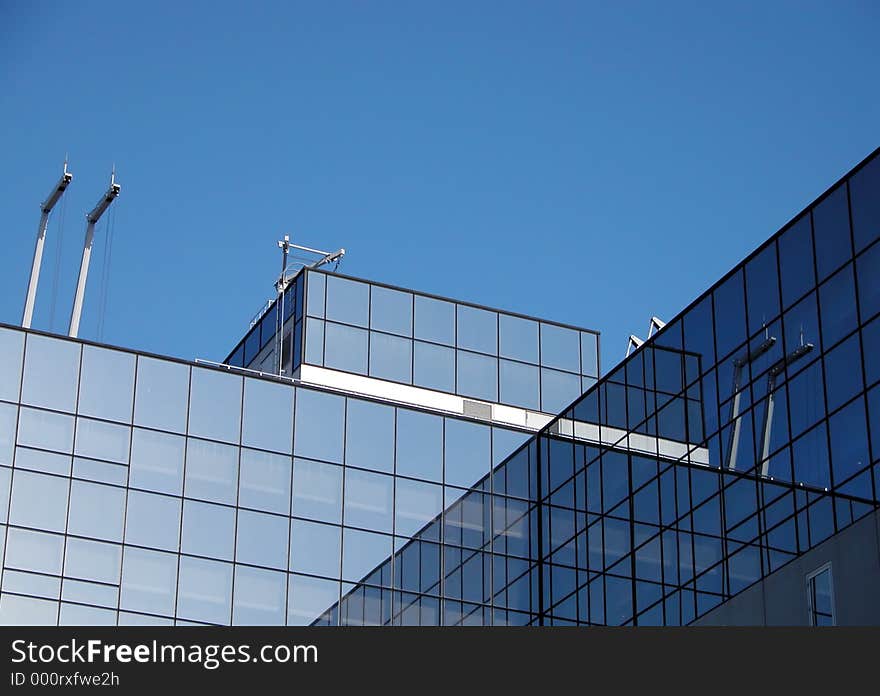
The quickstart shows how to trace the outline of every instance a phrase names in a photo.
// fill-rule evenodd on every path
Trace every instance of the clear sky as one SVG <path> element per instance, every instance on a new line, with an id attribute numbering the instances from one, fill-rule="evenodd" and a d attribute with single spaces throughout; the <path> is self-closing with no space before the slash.
<path id="1" fill-rule="evenodd" d="M 69 152 L 74 181 L 67 194 L 63 228 L 59 207 L 51 220 L 34 327 L 66 332 L 85 225 L 84 214 L 100 199 L 114 162 L 123 191 L 114 211 L 112 262 L 104 274 L 106 227 L 99 227 L 80 334 L 85 338 L 186 358 L 221 359 L 245 331 L 250 318 L 270 295 L 280 262 L 276 241 L 285 233 L 304 245 L 348 249 L 341 272 L 598 329 L 605 371 L 623 357 L 628 333 L 645 334 L 651 314 L 668 320 L 880 143 L 880 4 L 873 0 L 841 2 L 276 2 L 40 2 L 0 0 L 0 322 L 19 323 L 40 207 Z M 63 230 L 53 324 L 50 320 L 58 245 Z M 100 331 L 102 279 L 106 274 L 106 310 Z"/>

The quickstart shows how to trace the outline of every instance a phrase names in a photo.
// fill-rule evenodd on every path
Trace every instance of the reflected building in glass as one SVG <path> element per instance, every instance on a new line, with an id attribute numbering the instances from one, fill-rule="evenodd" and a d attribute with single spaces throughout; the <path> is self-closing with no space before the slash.
<path id="1" fill-rule="evenodd" d="M 880 156 L 875 152 L 618 365 L 600 376 L 597 333 L 316 270 L 301 270 L 220 366 L 183 362 L 5 326 L 0 332 L 0 537 L 2 552 L 0 621 L 13 624 L 670 625 L 721 623 L 880 623 L 880 497 L 880 262 Z"/>

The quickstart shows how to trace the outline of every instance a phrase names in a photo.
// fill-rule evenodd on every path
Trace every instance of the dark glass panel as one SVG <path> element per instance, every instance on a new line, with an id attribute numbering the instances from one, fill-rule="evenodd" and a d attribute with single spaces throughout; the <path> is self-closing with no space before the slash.
<path id="1" fill-rule="evenodd" d="M 860 313 L 863 321 L 880 312 L 880 244 L 877 244 L 867 251 L 856 260 L 856 268 Z"/>
<path id="2" fill-rule="evenodd" d="M 739 269 L 714 291 L 715 332 L 716 336 L 716 354 L 719 359 L 727 355 L 735 348 L 746 340 L 745 302 L 742 270 Z"/>
<path id="3" fill-rule="evenodd" d="M 852 257 L 852 252 L 846 184 L 845 181 L 813 209 L 813 222 L 816 256 L 816 265 L 820 282 Z"/>
<path id="4" fill-rule="evenodd" d="M 856 299 L 852 264 L 848 264 L 819 288 L 819 299 L 822 327 L 823 346 L 827 349 L 856 328 L 857 323 L 856 310 Z"/>
<path id="5" fill-rule="evenodd" d="M 779 314 L 779 292 L 776 248 L 775 243 L 771 243 L 756 256 L 747 263 L 745 268 L 749 335 L 754 335 Z"/>
<path id="6" fill-rule="evenodd" d="M 815 286 L 815 274 L 810 213 L 806 213 L 792 225 L 778 238 L 781 288 L 784 307 L 788 307 Z"/>
<path id="7" fill-rule="evenodd" d="M 825 378 L 828 410 L 833 411 L 850 399 L 862 390 L 861 353 L 858 334 L 855 334 L 824 355 L 825 369 Z"/>
<path id="8" fill-rule="evenodd" d="M 868 443 L 864 400 L 859 398 L 834 415 L 829 420 L 829 432 L 831 444 L 831 452 L 835 486 L 848 479 L 869 465 Z"/>
<path id="9" fill-rule="evenodd" d="M 866 247 L 880 236 L 880 157 L 875 156 L 874 159 L 852 176 L 849 182 L 853 232 L 855 243 L 856 252 Z"/>

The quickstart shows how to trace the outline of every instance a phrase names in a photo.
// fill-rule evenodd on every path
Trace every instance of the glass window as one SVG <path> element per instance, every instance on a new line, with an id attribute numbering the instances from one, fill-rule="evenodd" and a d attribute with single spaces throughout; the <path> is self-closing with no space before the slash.
<path id="1" fill-rule="evenodd" d="M 580 356 L 578 332 L 573 330 L 549 324 L 541 323 L 541 364 L 547 366 L 576 373 L 580 373 Z"/>
<path id="2" fill-rule="evenodd" d="M 500 356 L 537 364 L 539 359 L 538 342 L 538 323 L 534 321 L 501 313 L 499 313 Z"/>
<path id="3" fill-rule="evenodd" d="M 412 380 L 412 340 L 373 332 L 370 339 L 370 375 L 382 379 L 409 384 Z"/>
<path id="4" fill-rule="evenodd" d="M 116 613 L 115 609 L 103 609 L 62 602 L 59 619 L 59 626 L 116 626 Z M 67 591 L 67 586 L 69 583 L 65 585 L 65 594 Z"/>
<path id="5" fill-rule="evenodd" d="M 280 516 L 240 510 L 238 514 L 236 552 L 236 560 L 241 563 L 245 563 L 279 569 L 286 569 L 288 564 L 288 518 Z"/>
<path id="6" fill-rule="evenodd" d="M 863 320 L 872 317 L 880 311 L 880 275 L 877 271 L 880 266 L 880 244 L 873 247 L 856 260 L 856 269 L 858 286 L 859 308 Z"/>
<path id="7" fill-rule="evenodd" d="M 792 446 L 792 455 L 795 483 L 799 483 L 820 488 L 830 488 L 830 476 L 826 425 L 822 423 L 794 442 Z"/>
<path id="8" fill-rule="evenodd" d="M 288 614 L 287 621 L 288 625 L 310 625 L 330 608 L 339 602 L 339 582 L 335 580 L 328 580 L 299 575 L 291 575 L 289 579 L 288 600 Z"/>
<path id="9" fill-rule="evenodd" d="M 341 528 L 334 525 L 320 524 L 315 522 L 293 519 L 290 523 L 290 569 L 300 572 L 331 577 L 338 577 L 340 570 Z"/>
<path id="10" fill-rule="evenodd" d="M 122 554 L 122 547 L 116 544 L 74 538 L 68 536 L 64 558 L 64 572 L 67 577 L 78 578 L 115 585 L 119 583 Z"/>
<path id="11" fill-rule="evenodd" d="M 14 472 L 13 477 L 9 523 L 21 526 L 60 532 L 64 532 L 65 528 L 68 495 L 69 479 L 19 470 Z"/>
<path id="12" fill-rule="evenodd" d="M 854 335 L 824 355 L 826 393 L 829 411 L 833 411 L 861 391 L 863 387 L 861 371 L 858 367 L 861 363 L 861 354 L 858 335 Z"/>
<path id="13" fill-rule="evenodd" d="M 237 495 L 239 450 L 235 447 L 188 437 L 187 444 L 185 479 L 185 496 L 193 498 L 199 498 L 229 504 L 235 504 Z"/>
<path id="14" fill-rule="evenodd" d="M 296 418 L 294 444 L 294 455 L 341 463 L 343 451 L 343 433 L 345 413 L 345 400 L 341 396 L 300 388 L 297 393 L 296 406 Z"/>
<path id="15" fill-rule="evenodd" d="M 185 553 L 232 561 L 235 537 L 235 508 L 187 500 L 184 502 L 181 550 Z"/>
<path id="16" fill-rule="evenodd" d="M 581 344 L 581 369 L 583 374 L 598 377 L 599 371 L 598 337 L 593 333 L 582 332 L 580 336 Z"/>
<path id="17" fill-rule="evenodd" d="M 135 424 L 181 433 L 185 433 L 188 406 L 189 380 L 190 366 L 138 356 L 136 393 L 135 398 Z"/>
<path id="18" fill-rule="evenodd" d="M 117 487 L 75 480 L 71 483 L 68 531 L 71 534 L 118 542 L 122 542 L 125 513 L 125 489 Z"/>
<path id="19" fill-rule="evenodd" d="M 776 247 L 775 243 L 771 243 L 747 263 L 745 268 L 749 335 L 753 335 L 770 323 L 780 313 L 779 304 L 779 294 Z"/>
<path id="20" fill-rule="evenodd" d="M 836 342 L 855 329 L 857 324 L 856 311 L 856 302 L 852 264 L 849 264 L 819 288 L 819 302 L 822 326 L 822 335 L 823 345 L 826 350 Z"/>
<path id="21" fill-rule="evenodd" d="M 404 537 L 411 537 L 437 517 L 443 511 L 443 488 L 439 485 L 421 482 L 398 477 L 396 481 L 395 504 L 395 534 Z"/>
<path id="22" fill-rule="evenodd" d="M 12 470 L 4 467 L 0 467 L 0 524 L 6 524 L 8 521 L 8 515 L 11 487 Z M 0 538 L 3 537 L 2 531 L 0 531 Z M 0 553 L 2 553 L 2 547 L 0 547 Z"/>
<path id="23" fill-rule="evenodd" d="M 453 349 L 416 341 L 414 345 L 414 368 L 413 383 L 418 386 L 453 393 L 455 389 L 455 354 Z"/>
<path id="24" fill-rule="evenodd" d="M 862 328 L 862 337 L 865 359 L 864 363 L 866 380 L 868 385 L 872 384 L 880 378 L 880 318 L 879 317 Z"/>
<path id="25" fill-rule="evenodd" d="M 269 625 L 283 625 L 285 618 L 286 590 L 286 573 L 242 566 L 235 566 L 235 572 L 233 610 L 233 624 L 238 625 L 264 626 Z"/>
<path id="26" fill-rule="evenodd" d="M 390 533 L 392 529 L 393 478 L 387 475 L 347 468 L 345 472 L 344 524 Z"/>
<path id="27" fill-rule="evenodd" d="M 714 297 L 716 344 L 717 357 L 721 359 L 745 341 L 745 300 L 743 286 L 743 275 L 742 270 L 738 270 L 714 291 Z"/>
<path id="28" fill-rule="evenodd" d="M 355 399 L 348 399 L 348 407 L 346 426 L 346 464 L 372 470 L 392 472 L 394 465 L 394 408 L 386 405 Z"/>
<path id="29" fill-rule="evenodd" d="M 581 394 L 581 385 L 578 376 L 545 368 L 541 369 L 541 393 L 542 401 L 541 410 L 546 413 L 557 413 L 570 404 Z"/>
<path id="30" fill-rule="evenodd" d="M 371 328 L 404 336 L 412 336 L 413 310 L 413 296 L 407 293 L 373 285 L 371 289 L 371 313 L 370 322 Z"/>
<path id="31" fill-rule="evenodd" d="M 306 286 L 307 302 L 307 315 L 317 317 L 324 317 L 325 289 L 325 276 L 320 273 L 307 271 L 306 276 L 307 288 Z"/>
<path id="32" fill-rule="evenodd" d="M 177 584 L 178 555 L 126 546 L 124 552 L 123 570 L 121 592 L 121 609 L 173 616 Z"/>
<path id="33" fill-rule="evenodd" d="M 250 331 L 246 337 L 245 342 L 244 360 L 245 366 L 250 366 L 258 356 L 261 346 L 260 325 L 255 325 Z"/>
<path id="34" fill-rule="evenodd" d="M 290 507 L 291 457 L 266 453 L 242 448 L 241 457 L 240 485 L 238 502 L 239 506 L 285 514 L 289 514 Z"/>
<path id="35" fill-rule="evenodd" d="M 816 265 L 820 282 L 836 270 L 852 256 L 846 183 L 842 183 L 829 195 L 813 209 L 813 226 L 816 254 Z"/>
<path id="36" fill-rule="evenodd" d="M 210 439 L 238 443 L 240 435 L 242 388 L 242 377 L 201 368 L 192 368 L 192 375 L 189 426 L 189 434 Z"/>
<path id="37" fill-rule="evenodd" d="M 75 454 L 82 456 L 124 464 L 128 462 L 129 456 L 129 444 L 131 428 L 127 426 L 123 426 L 85 418 L 77 418 Z"/>
<path id="38" fill-rule="evenodd" d="M 453 346 L 455 342 L 455 305 L 449 302 L 427 297 L 415 295 L 415 337 L 429 341 Z"/>
<path id="39" fill-rule="evenodd" d="M 799 299 L 815 285 L 814 257 L 813 252 L 811 222 L 811 214 L 807 213 L 789 227 L 778 239 L 780 275 L 783 306 L 787 307 Z"/>
<path id="40" fill-rule="evenodd" d="M 126 513 L 126 522 L 125 543 L 172 551 L 177 551 L 179 542 L 181 502 L 178 498 L 131 490 L 128 493 L 128 503 Z"/>
<path id="41" fill-rule="evenodd" d="M 73 447 L 74 417 L 52 412 L 22 407 L 19 416 L 18 444 L 62 452 L 71 453 Z M 15 411 L 13 406 L 10 412 L 12 416 L 12 432 L 14 432 L 14 417 Z M 7 463 L 11 465 L 11 456 Z"/>
<path id="42" fill-rule="evenodd" d="M 821 345 L 818 315 L 817 297 L 816 292 L 812 292 L 786 312 L 783 318 L 785 345 L 786 354 L 790 353 L 800 346 L 810 343 L 814 344 L 815 350 L 792 365 L 794 369 L 799 369 L 802 365 L 818 358 Z"/>
<path id="43" fill-rule="evenodd" d="M 328 322 L 325 325 L 325 342 L 324 363 L 325 367 L 361 374 L 367 374 L 368 333 L 364 330 Z"/>
<path id="44" fill-rule="evenodd" d="M 4 592 L 0 598 L 0 625 L 13 626 L 40 625 L 55 626 L 58 613 L 59 602 L 13 595 Z"/>
<path id="45" fill-rule="evenodd" d="M 829 419 L 829 431 L 835 488 L 870 465 L 870 457 L 868 449 L 866 412 L 863 398 L 858 398 Z M 862 492 L 863 497 L 869 498 L 873 497 L 869 481 L 867 490 Z"/>
<path id="46" fill-rule="evenodd" d="M 9 528 L 8 533 L 5 561 L 6 569 L 17 569 L 56 575 L 61 575 L 64 550 L 64 536 L 15 528 Z"/>
<path id="47" fill-rule="evenodd" d="M 292 515 L 322 521 L 340 523 L 342 503 L 342 468 L 336 465 L 302 459 L 294 459 Z"/>
<path id="48" fill-rule="evenodd" d="M 22 390 L 22 403 L 71 412 L 75 410 L 80 362 L 80 345 L 74 342 L 50 338 L 34 334 L 28 334 L 24 367 L 24 376 Z"/>
<path id="49" fill-rule="evenodd" d="M 807 576 L 807 589 L 809 620 L 811 626 L 835 626 L 835 621 L 833 587 L 831 565 L 829 564 Z"/>
<path id="50" fill-rule="evenodd" d="M 287 385 L 249 378 L 245 380 L 242 444 L 248 446 L 290 454 L 292 447 L 294 389 Z"/>
<path id="51" fill-rule="evenodd" d="M 0 465 L 8 466 L 12 467 L 15 437 L 17 413 L 18 409 L 15 405 L 0 403 Z"/>
<path id="52" fill-rule="evenodd" d="M 791 379 L 788 384 L 788 401 L 792 432 L 792 436 L 796 437 L 824 415 L 824 409 L 822 405 L 824 400 L 824 381 L 820 364 L 814 363 Z"/>
<path id="53" fill-rule="evenodd" d="M 182 557 L 180 561 L 179 578 L 179 595 L 177 607 L 177 616 L 188 620 L 227 625 L 231 620 L 232 564 L 186 557 Z"/>
<path id="54" fill-rule="evenodd" d="M 385 535 L 351 529 L 345 529 L 343 535 L 343 580 L 357 582 L 362 580 L 391 556 L 393 552 L 392 537 Z"/>
<path id="55" fill-rule="evenodd" d="M 19 398 L 21 378 L 22 358 L 25 333 L 5 328 L 0 328 L 0 399 L 17 402 Z"/>
<path id="56" fill-rule="evenodd" d="M 457 305 L 457 347 L 493 355 L 497 354 L 497 331 L 498 315 L 494 312 L 463 305 Z"/>
<path id="57" fill-rule="evenodd" d="M 443 419 L 435 415 L 402 409 L 398 409 L 396 460 L 396 473 L 422 479 L 442 482 L 442 474 Z"/>
<path id="58" fill-rule="evenodd" d="M 530 438 L 532 434 L 500 428 L 492 428 L 492 467 L 496 467 L 511 455 Z"/>
<path id="59" fill-rule="evenodd" d="M 491 460 L 490 449 L 490 437 L 491 429 L 487 426 L 449 418 L 445 421 L 445 481 L 447 485 L 469 488 L 488 474 Z"/>
<path id="60" fill-rule="evenodd" d="M 326 319 L 363 327 L 368 327 L 369 301 L 370 288 L 367 284 L 334 276 L 326 276 L 327 287 L 326 306 Z"/>
<path id="61" fill-rule="evenodd" d="M 86 459 L 74 458 L 73 463 L 73 477 L 89 480 L 108 483 L 120 486 L 125 486 L 128 478 L 128 467 L 123 465 L 109 463 Z"/>
<path id="62" fill-rule="evenodd" d="M 880 158 L 876 157 L 853 175 L 849 181 L 853 232 L 857 254 L 880 236 Z"/>
<path id="63" fill-rule="evenodd" d="M 317 365 L 323 365 L 324 361 L 324 322 L 316 319 L 308 318 L 306 322 L 305 347 L 305 353 L 304 362 L 308 364 Z"/>
<path id="64" fill-rule="evenodd" d="M 502 359 L 499 366 L 500 380 L 500 403 L 536 410 L 540 410 L 539 367 Z"/>
<path id="65" fill-rule="evenodd" d="M 464 351 L 457 351 L 457 393 L 479 399 L 492 402 L 497 402 L 497 380 L 498 360 L 494 358 Z"/>
<path id="66" fill-rule="evenodd" d="M 135 355 L 92 346 L 84 346 L 82 354 L 81 385 L 77 412 L 84 415 L 125 422 L 131 422 L 134 381 Z"/>
<path id="67" fill-rule="evenodd" d="M 178 495 L 182 493 L 185 438 L 161 432 L 134 428 L 131 447 L 130 483 L 132 487 Z"/>

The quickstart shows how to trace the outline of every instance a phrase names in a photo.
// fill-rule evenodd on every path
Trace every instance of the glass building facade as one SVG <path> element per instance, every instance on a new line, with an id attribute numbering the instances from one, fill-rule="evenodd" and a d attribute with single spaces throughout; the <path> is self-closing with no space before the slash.
<path id="1" fill-rule="evenodd" d="M 130 352 L 10 327 L 0 327 L 0 619 L 2 623 L 440 625 L 682 625 L 690 623 L 878 508 L 880 478 L 880 256 L 880 156 L 874 153 L 599 381 L 596 334 L 316 271 L 302 271 L 220 368 Z M 307 382 L 306 375 L 342 375 L 352 386 L 390 383 L 400 389 L 387 399 Z M 815 624 L 832 621 L 830 576 L 814 575 L 810 591 Z M 552 372 L 569 375 L 580 386 L 566 403 L 553 386 Z M 544 412 L 554 403 L 556 415 L 514 426 L 516 410 Z M 277 344 L 285 345 L 282 378 L 255 374 L 247 368 L 272 372 Z M 436 408 L 403 402 L 428 393 L 445 395 Z M 485 401 L 492 408 L 469 414 L 460 396 Z M 430 367 L 416 369 L 426 349 Z M 526 371 L 506 373 L 508 362 Z"/>

